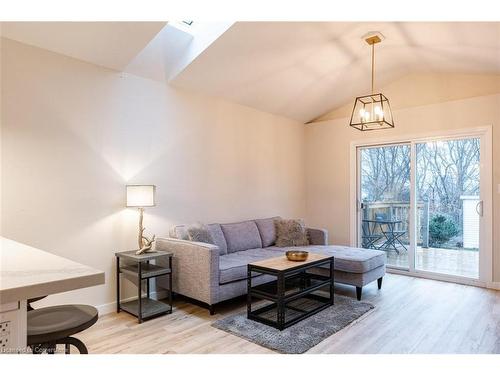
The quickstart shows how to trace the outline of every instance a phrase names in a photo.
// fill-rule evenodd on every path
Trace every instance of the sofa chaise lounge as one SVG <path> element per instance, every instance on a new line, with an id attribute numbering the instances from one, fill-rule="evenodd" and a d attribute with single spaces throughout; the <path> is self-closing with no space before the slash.
<path id="1" fill-rule="evenodd" d="M 259 219 L 227 224 L 211 224 L 207 226 L 215 244 L 188 241 L 187 225 L 177 225 L 170 230 L 170 238 L 157 238 L 156 249 L 173 252 L 173 289 L 175 293 L 200 301 L 209 308 L 210 314 L 214 314 L 214 304 L 246 294 L 247 290 L 247 264 L 253 262 L 269 258 L 281 256 L 290 248 L 275 246 L 276 236 L 274 220 L 277 218 Z M 376 250 L 328 245 L 327 230 L 307 228 L 310 245 L 301 248 L 308 251 L 335 256 L 335 267 L 334 276 L 335 282 L 356 286 L 357 300 L 361 299 L 362 287 L 378 279 L 378 289 L 382 284 L 382 279 L 385 274 L 386 256 L 385 252 Z M 267 275 L 256 275 L 252 282 L 256 285 L 270 281 L 271 277 Z M 318 268 L 314 271 L 326 274 L 327 270 Z"/>

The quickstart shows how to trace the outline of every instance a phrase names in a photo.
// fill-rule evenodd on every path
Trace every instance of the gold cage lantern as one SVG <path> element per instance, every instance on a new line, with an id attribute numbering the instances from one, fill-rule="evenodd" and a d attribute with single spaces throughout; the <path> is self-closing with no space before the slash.
<path id="1" fill-rule="evenodd" d="M 362 131 L 383 129 L 390 128 L 395 128 L 389 101 L 386 96 L 381 93 L 377 93 L 369 95 L 357 97 L 353 109 L 350 122 L 350 126 Z"/>
<path id="2" fill-rule="evenodd" d="M 394 128 L 394 122 L 390 105 L 388 98 L 381 93 L 374 93 L 374 80 L 375 44 L 380 43 L 383 36 L 379 33 L 368 36 L 365 40 L 372 48 L 371 73 L 371 94 L 357 97 L 354 104 L 353 110 L 351 115 L 350 126 L 361 131 L 375 130 L 391 128 Z"/>

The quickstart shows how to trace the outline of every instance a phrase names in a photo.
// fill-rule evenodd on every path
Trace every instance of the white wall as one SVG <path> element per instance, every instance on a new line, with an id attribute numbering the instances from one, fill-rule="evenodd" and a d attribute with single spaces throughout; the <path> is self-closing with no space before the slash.
<path id="1" fill-rule="evenodd" d="M 349 245 L 349 223 L 350 161 L 350 143 L 354 140 L 406 135 L 416 135 L 436 131 L 470 128 L 484 126 L 492 126 L 493 130 L 493 265 L 494 281 L 500 281 L 500 190 L 496 188 L 500 183 L 500 94 L 447 102 L 401 109 L 394 111 L 396 128 L 368 133 L 349 128 L 349 117 L 313 123 L 306 126 L 306 199 L 307 212 L 306 217 L 310 225 L 326 227 L 329 231 L 329 238 L 332 243 Z"/>
<path id="2" fill-rule="evenodd" d="M 125 183 L 157 184 L 157 207 L 146 210 L 145 219 L 146 232 L 166 235 L 171 224 L 187 222 L 222 222 L 275 215 L 298 218 L 305 214 L 304 128 L 303 124 L 238 105 L 172 89 L 158 82 L 116 72 L 2 38 L 1 54 L 2 92 L 1 132 L 2 172 L 2 235 L 106 271 L 106 285 L 69 293 L 46 302 L 70 301 L 102 305 L 115 300 L 114 252 L 135 248 L 138 215 L 136 211 L 124 208 Z"/>

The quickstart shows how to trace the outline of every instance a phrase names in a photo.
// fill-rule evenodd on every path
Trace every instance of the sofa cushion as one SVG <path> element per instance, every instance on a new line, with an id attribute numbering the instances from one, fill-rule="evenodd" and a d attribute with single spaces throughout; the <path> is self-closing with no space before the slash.
<path id="1" fill-rule="evenodd" d="M 189 236 L 187 230 L 188 225 L 178 225 L 171 227 L 169 234 L 171 238 L 181 239 L 184 240 L 189 240 Z"/>
<path id="2" fill-rule="evenodd" d="M 376 280 L 385 275 L 386 267 L 384 266 L 380 266 L 369 271 L 361 273 L 357 273 L 347 272 L 336 270 L 334 272 L 334 279 L 335 283 L 339 283 L 361 287 L 362 287 Z M 317 274 L 325 276 L 329 276 L 329 269 L 322 267 L 318 267 L 311 269 L 311 273 Z"/>
<path id="3" fill-rule="evenodd" d="M 341 246 L 307 246 L 304 250 L 316 253 L 334 256 L 334 266 L 335 270 L 354 273 L 364 273 L 381 266 L 385 265 L 386 261 L 386 254 L 384 251 L 369 249 Z M 292 248 L 296 250 L 298 248 Z"/>
<path id="4" fill-rule="evenodd" d="M 187 231 L 189 238 L 190 241 L 200 242 L 214 244 L 214 241 L 212 236 L 207 226 L 203 224 L 199 223 L 198 223 L 188 226 Z"/>
<path id="5" fill-rule="evenodd" d="M 256 248 L 262 248 L 262 242 L 256 223 L 253 221 L 244 221 L 244 222 L 225 224 L 220 225 L 227 243 L 227 249 L 228 253 L 246 250 Z"/>
<path id="6" fill-rule="evenodd" d="M 261 238 L 263 247 L 267 247 L 275 245 L 276 240 L 276 231 L 275 220 L 281 219 L 279 216 L 275 217 L 263 219 L 256 219 L 255 222 L 258 228 Z"/>
<path id="7" fill-rule="evenodd" d="M 225 284 L 246 279 L 247 277 L 247 265 L 250 263 L 266 259 L 280 256 L 282 252 L 267 248 L 258 248 L 252 249 L 230 253 L 219 257 L 219 284 Z"/>
<path id="8" fill-rule="evenodd" d="M 213 244 L 219 247 L 220 255 L 227 254 L 227 244 L 223 233 L 221 227 L 220 229 L 220 224 L 208 224 L 206 226 L 213 240 Z M 186 240 L 190 240 L 188 232 L 188 225 L 176 225 L 171 228 L 169 234 L 171 238 Z"/>
<path id="9" fill-rule="evenodd" d="M 275 221 L 276 229 L 276 246 L 282 247 L 297 246 L 305 246 L 309 245 L 307 230 L 304 224 L 303 220 L 288 220 L 280 219 Z"/>
<path id="10" fill-rule="evenodd" d="M 208 224 L 207 226 L 210 234 L 211 234 L 213 241 L 214 244 L 218 246 L 220 251 L 220 255 L 224 255 L 227 254 L 227 245 L 226 240 L 222 231 L 220 224 L 213 223 L 215 224 Z"/>

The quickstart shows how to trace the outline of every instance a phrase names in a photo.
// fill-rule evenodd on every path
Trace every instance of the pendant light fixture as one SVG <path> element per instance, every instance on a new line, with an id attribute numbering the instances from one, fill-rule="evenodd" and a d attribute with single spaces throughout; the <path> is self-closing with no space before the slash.
<path id="1" fill-rule="evenodd" d="M 366 43 L 370 45 L 372 50 L 371 71 L 371 94 L 357 97 L 355 100 L 350 122 L 350 126 L 361 131 L 384 129 L 391 128 L 395 128 L 389 101 L 382 93 L 376 93 L 374 90 L 374 79 L 375 73 L 374 69 L 375 57 L 375 44 L 382 42 L 383 37 L 381 33 L 375 32 L 377 33 L 371 33 L 365 37 Z"/>

